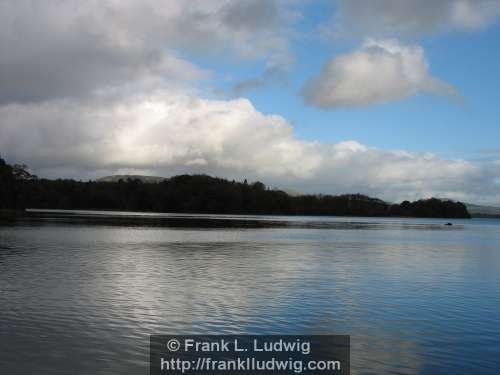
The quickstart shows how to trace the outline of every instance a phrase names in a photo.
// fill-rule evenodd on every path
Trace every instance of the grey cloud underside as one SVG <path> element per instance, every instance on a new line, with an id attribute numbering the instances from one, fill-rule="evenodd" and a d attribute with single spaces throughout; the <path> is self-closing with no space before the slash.
<path id="1" fill-rule="evenodd" d="M 500 14 L 500 0 L 494 0 L 366 0 L 337 0 L 338 13 L 329 25 L 323 25 L 331 35 L 350 35 L 380 37 L 415 36 L 452 31 L 470 31 L 480 29 L 495 21 Z"/>
<path id="2" fill-rule="evenodd" d="M 115 2 L 90 0 L 85 2 L 48 0 L 41 2 L 17 0 L 1 2 L 0 11 L 0 103 L 25 102 L 91 95 L 103 90 L 119 89 L 132 91 L 147 88 L 177 86 L 186 82 L 207 78 L 207 73 L 179 56 L 179 51 L 217 56 L 222 53 L 240 58 L 265 58 L 276 63 L 288 59 L 287 41 L 284 35 L 286 21 L 279 9 L 279 2 L 258 0 L 239 2 L 220 0 L 206 0 L 157 2 L 152 0 Z"/>
<path id="3" fill-rule="evenodd" d="M 282 67 L 278 66 L 272 66 L 265 69 L 263 73 L 259 76 L 254 78 L 241 81 L 234 85 L 232 89 L 233 96 L 240 96 L 245 93 L 250 91 L 272 85 L 284 85 L 287 81 L 287 74 L 286 70 Z"/>

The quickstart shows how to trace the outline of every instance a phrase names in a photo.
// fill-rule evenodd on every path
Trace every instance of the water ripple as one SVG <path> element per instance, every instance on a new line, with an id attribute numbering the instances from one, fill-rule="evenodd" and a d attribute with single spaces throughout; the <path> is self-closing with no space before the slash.
<path id="1" fill-rule="evenodd" d="M 22 220 L 16 225 L 0 226 L 0 359 L 3 374 L 66 374 L 77 368 L 81 374 L 148 374 L 148 338 L 150 334 L 239 334 L 317 334 L 334 333 L 351 335 L 352 374 L 466 374 L 470 373 L 497 374 L 500 367 L 500 294 L 500 230 L 474 221 L 449 229 L 439 223 L 402 220 L 354 219 L 346 223 L 323 218 L 305 226 L 304 219 L 289 219 L 294 224 L 285 226 L 224 226 L 197 228 L 151 225 L 151 220 L 131 225 L 128 221 L 113 225 L 108 217 L 104 222 L 87 217 L 60 217 L 56 216 Z"/>

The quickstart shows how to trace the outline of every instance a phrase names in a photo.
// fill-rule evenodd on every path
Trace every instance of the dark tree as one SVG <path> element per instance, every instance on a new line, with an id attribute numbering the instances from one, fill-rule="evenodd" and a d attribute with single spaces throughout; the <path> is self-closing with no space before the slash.
<path id="1" fill-rule="evenodd" d="M 20 183 L 17 178 L 16 171 L 13 167 L 8 164 L 0 157 L 0 209 L 15 209 L 22 208 L 23 204 L 22 199 L 21 188 Z"/>
<path id="2" fill-rule="evenodd" d="M 139 179 L 129 179 L 112 182 L 38 179 L 29 173 L 24 165 L 9 166 L 4 160 L 0 159 L 0 208 L 17 208 L 21 207 L 65 209 L 99 209 L 163 212 L 240 214 L 321 215 L 344 216 L 396 216 L 465 218 L 469 217 L 466 207 L 462 203 L 435 199 L 422 200 L 414 202 L 405 201 L 400 204 L 389 204 L 381 200 L 358 194 L 338 195 L 313 195 L 291 196 L 282 191 L 269 189 L 261 182 L 248 183 L 246 179 L 242 182 L 230 181 L 205 175 L 180 175 L 155 183 L 144 182 Z"/>

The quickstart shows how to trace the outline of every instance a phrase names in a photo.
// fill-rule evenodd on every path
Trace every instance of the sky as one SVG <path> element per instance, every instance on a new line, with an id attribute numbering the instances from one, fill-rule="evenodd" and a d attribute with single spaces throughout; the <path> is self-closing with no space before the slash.
<path id="1" fill-rule="evenodd" d="M 0 156 L 12 163 L 26 163 L 39 177 L 91 179 L 113 174 L 141 174 L 162 176 L 201 173 L 233 179 L 260 180 L 269 186 L 304 193 L 363 193 L 390 201 L 436 197 L 500 206 L 500 144 L 498 135 L 500 111 L 500 0 L 167 0 L 87 0 L 0 0 Z"/>

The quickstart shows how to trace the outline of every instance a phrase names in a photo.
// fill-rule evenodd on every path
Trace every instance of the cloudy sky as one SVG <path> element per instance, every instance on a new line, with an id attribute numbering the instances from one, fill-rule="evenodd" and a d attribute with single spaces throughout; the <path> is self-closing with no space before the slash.
<path id="1" fill-rule="evenodd" d="M 27 163 L 38 176 L 86 179 L 127 173 L 169 176 L 181 173 L 204 173 L 230 178 L 260 180 L 268 185 L 310 193 L 363 193 L 393 201 L 437 196 L 473 202 L 500 205 L 500 0 L 136 0 L 0 0 L 0 155 L 12 163 Z"/>

